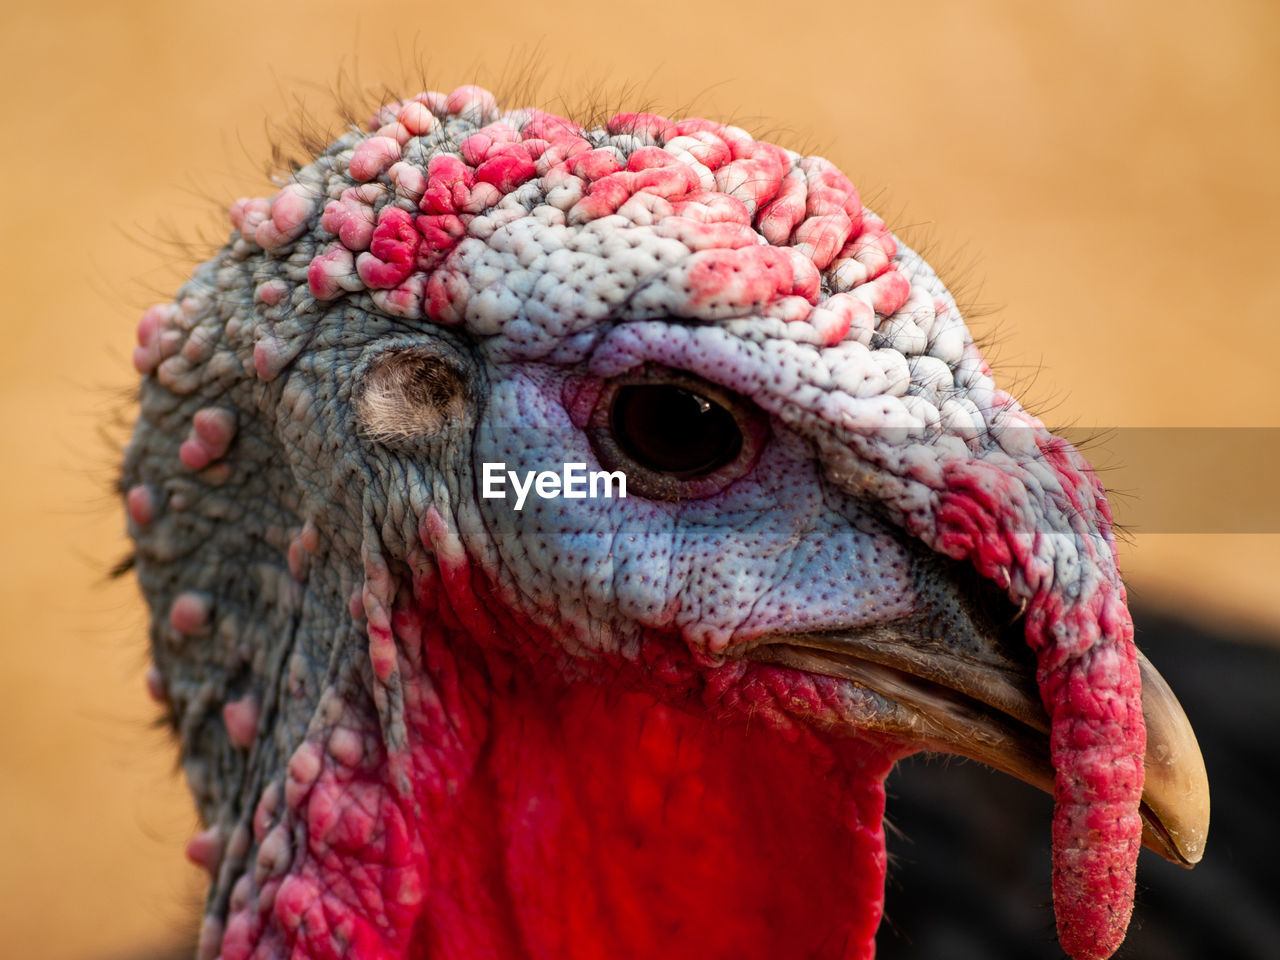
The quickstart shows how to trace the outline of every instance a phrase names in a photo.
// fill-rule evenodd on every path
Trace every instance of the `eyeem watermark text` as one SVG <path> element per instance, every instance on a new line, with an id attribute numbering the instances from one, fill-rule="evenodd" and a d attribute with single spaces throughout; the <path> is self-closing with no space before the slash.
<path id="1" fill-rule="evenodd" d="M 561 472 L 549 471 L 525 471 L 523 479 L 514 471 L 507 471 L 505 462 L 483 462 L 482 467 L 482 497 L 490 499 L 507 498 L 506 486 L 509 482 L 516 495 L 514 510 L 521 510 L 531 490 L 543 499 L 562 497 L 568 499 L 579 499 L 603 497 L 612 499 L 616 486 L 618 498 L 626 498 L 626 475 L 621 471 L 587 471 L 585 463 L 565 463 Z"/>

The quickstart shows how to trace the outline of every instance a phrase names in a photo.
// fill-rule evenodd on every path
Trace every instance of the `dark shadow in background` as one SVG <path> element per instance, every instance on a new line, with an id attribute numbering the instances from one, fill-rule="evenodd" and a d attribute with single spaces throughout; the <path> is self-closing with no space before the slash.
<path id="1" fill-rule="evenodd" d="M 1197 734 L 1206 763 L 1211 791 L 1211 822 L 1204 860 L 1191 871 L 1175 866 L 1144 848 L 1139 864 L 1137 902 L 1132 926 L 1116 960 L 1275 960 L 1280 957 L 1280 810 L 1274 784 L 1280 777 L 1280 651 L 1274 640 L 1208 631 L 1134 605 L 1138 643 L 1174 689 Z M 919 758 L 902 762 L 888 780 L 890 876 L 886 897 L 886 919 L 876 942 L 878 960 L 1061 960 L 1051 908 L 1049 837 L 1052 800 L 1034 788 L 968 761 Z"/>

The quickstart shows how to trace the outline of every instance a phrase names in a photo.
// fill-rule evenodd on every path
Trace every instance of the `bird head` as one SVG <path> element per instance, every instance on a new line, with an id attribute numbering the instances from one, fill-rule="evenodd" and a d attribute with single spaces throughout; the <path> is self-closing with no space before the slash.
<path id="1" fill-rule="evenodd" d="M 123 473 L 137 575 L 152 613 L 153 686 L 181 739 L 184 768 L 206 827 L 188 849 L 213 874 L 199 948 L 206 957 L 870 957 L 884 897 L 883 780 L 896 759 L 921 750 L 961 753 L 1052 791 L 1053 890 L 1060 940 L 1072 957 L 1108 957 L 1125 935 L 1141 838 L 1180 863 L 1199 859 L 1208 819 L 1203 764 L 1177 701 L 1135 648 L 1104 490 L 1085 460 L 997 386 L 947 287 L 867 209 L 838 168 L 712 121 L 620 113 L 595 129 L 534 109 L 503 111 L 485 90 L 469 86 L 392 103 L 295 172 L 274 196 L 234 204 L 231 241 L 139 325 L 140 412 Z"/>

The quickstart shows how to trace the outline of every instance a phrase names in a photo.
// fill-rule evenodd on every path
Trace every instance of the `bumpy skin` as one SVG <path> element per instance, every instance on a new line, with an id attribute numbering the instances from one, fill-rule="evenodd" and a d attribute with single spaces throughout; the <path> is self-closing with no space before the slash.
<path id="1" fill-rule="evenodd" d="M 870 956 L 881 904 L 883 775 L 912 744 L 867 735 L 833 746 L 827 730 L 883 705 L 851 684 L 743 662 L 733 653 L 771 633 L 867 625 L 911 612 L 930 553 L 970 563 L 1022 609 L 1050 730 L 1055 779 L 1054 895 L 1062 946 L 1075 957 L 1107 957 L 1121 941 L 1131 908 L 1145 739 L 1132 634 L 1102 490 L 1084 460 L 996 387 L 947 290 L 925 263 L 893 237 L 837 169 L 714 122 L 625 113 L 592 130 L 533 109 L 501 113 L 487 91 L 466 87 L 387 105 L 368 131 L 346 134 L 272 197 L 236 203 L 231 242 L 168 303 L 143 316 L 134 361 L 144 377 L 140 418 L 127 455 L 124 484 L 140 582 L 153 612 L 154 692 L 169 705 L 205 829 L 189 849 L 214 875 L 200 944 L 203 956 L 674 956 L 652 930 L 664 898 L 639 882 L 650 792 L 672 806 L 668 873 L 723 860 L 702 928 L 680 934 L 691 955 Z M 588 436 L 595 399 L 615 379 L 652 369 L 684 371 L 746 399 L 764 414 L 750 470 L 730 485 L 684 501 L 531 499 L 523 511 L 479 496 L 481 463 L 498 460 L 519 471 L 597 460 Z M 450 415 L 422 430 L 372 430 L 358 402 L 378 359 L 400 351 L 441 361 L 467 386 Z M 836 924 L 839 937 L 799 949 L 750 916 L 754 903 L 788 899 L 790 883 L 812 888 L 792 915 Z M 799 799 L 789 782 L 804 778 L 814 825 L 796 824 L 779 851 L 749 837 L 770 817 L 769 793 Z M 671 785 L 690 782 L 728 799 L 711 821 Z M 770 763 L 769 787 L 746 786 L 740 767 Z M 757 891 L 751 864 L 779 879 Z M 806 857 L 840 877 L 805 874 Z M 588 864 L 587 847 L 618 851 Z"/>

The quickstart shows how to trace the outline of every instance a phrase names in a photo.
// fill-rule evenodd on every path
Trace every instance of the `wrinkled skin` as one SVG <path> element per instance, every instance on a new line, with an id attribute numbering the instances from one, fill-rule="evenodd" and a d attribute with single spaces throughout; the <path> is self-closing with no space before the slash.
<path id="1" fill-rule="evenodd" d="M 231 242 L 168 303 L 143 317 L 135 363 L 144 375 L 140 415 L 123 474 L 139 581 L 152 610 L 153 690 L 168 705 L 205 829 L 188 849 L 213 875 L 200 947 L 203 956 L 668 957 L 870 957 L 883 899 L 883 779 L 897 757 L 948 744 L 914 726 L 900 704 L 862 684 L 755 656 L 785 636 L 916 623 L 921 642 L 975 643 L 1015 619 L 1028 679 L 1043 706 L 1054 773 L 1054 893 L 1061 941 L 1074 957 L 1108 956 L 1121 940 L 1132 904 L 1145 738 L 1136 655 L 1102 490 L 1083 460 L 997 389 L 947 290 L 922 260 L 895 240 L 829 162 L 793 155 L 720 124 L 623 114 L 593 132 L 534 110 L 501 115 L 488 93 L 462 88 L 388 106 L 367 132 L 348 133 L 272 198 L 237 203 Z M 691 481 L 631 474 L 628 498 L 483 498 L 483 463 L 515 471 L 614 468 L 608 403 L 621 385 L 691 384 L 735 416 L 743 443 L 732 462 Z"/>

